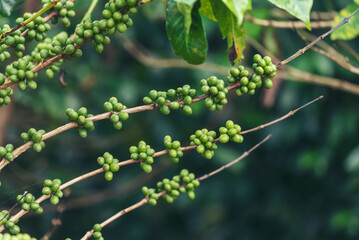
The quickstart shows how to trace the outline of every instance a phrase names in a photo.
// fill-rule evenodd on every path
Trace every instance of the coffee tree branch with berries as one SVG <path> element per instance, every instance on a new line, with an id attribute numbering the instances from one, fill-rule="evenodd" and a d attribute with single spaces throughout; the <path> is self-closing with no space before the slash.
<path id="1" fill-rule="evenodd" d="M 241 126 L 243 121 L 234 121 L 229 118 L 242 109 L 234 109 L 236 98 L 255 100 L 259 93 L 264 93 L 275 86 L 282 76 L 276 70 L 286 71 L 285 65 L 302 55 L 320 41 L 329 35 L 333 38 L 343 38 L 345 32 L 335 35 L 344 24 L 350 29 L 357 16 L 358 8 L 343 16 L 339 14 L 332 28 L 284 60 L 278 61 L 258 53 L 244 55 L 246 21 L 265 26 L 288 26 L 277 21 L 265 23 L 248 15 L 252 11 L 252 2 L 248 0 L 242 2 L 218 0 L 169 0 L 165 2 L 129 0 L 94 0 L 84 3 L 86 11 L 79 11 L 77 4 L 82 1 L 68 0 L 41 0 L 41 9 L 33 13 L 25 12 L 13 22 L 3 25 L 0 30 L 0 61 L 3 67 L 0 76 L 0 108 L 7 109 L 23 99 L 30 99 L 42 93 L 49 83 L 51 89 L 55 84 L 54 78 L 63 78 L 67 74 L 81 73 L 81 68 L 72 69 L 68 62 L 77 63 L 88 57 L 92 49 L 87 46 L 91 43 L 100 60 L 106 59 L 113 64 L 117 62 L 110 59 L 119 53 L 112 51 L 116 42 L 114 35 L 123 34 L 136 25 L 136 19 L 144 16 L 135 16 L 138 11 L 144 15 L 153 10 L 149 5 L 154 4 L 164 7 L 166 33 L 174 53 L 188 63 L 196 65 L 204 63 L 210 46 L 207 40 L 205 27 L 208 22 L 217 26 L 228 45 L 228 60 L 233 66 L 228 68 L 228 76 L 209 76 L 205 73 L 191 82 L 182 77 L 179 85 L 163 83 L 161 88 L 156 89 L 148 88 L 140 98 L 142 103 L 133 104 L 130 95 L 107 95 L 98 105 L 81 107 L 86 104 L 71 104 L 62 109 L 63 115 L 69 122 L 50 127 L 36 126 L 21 130 L 15 143 L 6 143 L 0 146 L 0 169 L 2 174 L 19 164 L 31 154 L 26 151 L 32 148 L 39 157 L 47 151 L 47 145 L 53 146 L 55 139 L 64 138 L 69 130 L 75 129 L 81 139 L 88 138 L 101 132 L 96 129 L 108 129 L 107 124 L 118 131 L 114 146 L 121 149 L 128 145 L 128 152 L 119 154 L 105 148 L 102 153 L 86 160 L 101 168 L 68 176 L 55 176 L 57 169 L 52 169 L 52 174 L 36 174 L 38 188 L 35 192 L 15 190 L 16 194 L 11 197 L 12 207 L 4 207 L 0 214 L 0 239 L 38 239 L 40 235 L 34 236 L 20 220 L 25 216 L 33 214 L 42 215 L 47 213 L 47 208 L 42 204 L 47 198 L 52 205 L 66 204 L 70 194 L 76 194 L 77 184 L 103 173 L 106 182 L 117 181 L 125 174 L 140 174 L 122 167 L 138 163 L 144 174 L 153 174 L 153 170 L 158 168 L 157 157 L 167 156 L 170 160 L 163 180 L 158 181 L 155 188 L 149 188 L 152 182 L 136 190 L 145 196 L 141 201 L 122 210 L 115 215 L 105 212 L 90 224 L 80 224 L 81 236 L 68 234 L 66 239 L 78 239 L 93 226 L 81 239 L 105 239 L 107 234 L 102 234 L 104 228 L 125 214 L 147 204 L 155 207 L 161 198 L 171 204 L 185 192 L 191 201 L 198 195 L 194 192 L 201 188 L 200 182 L 232 166 L 247 156 L 268 140 L 268 136 L 258 143 L 243 147 L 246 141 L 243 136 L 248 133 L 255 132 L 278 123 L 324 97 L 320 96 L 298 108 L 270 122 L 259 121 L 256 127 L 243 130 Z M 134 127 L 144 132 L 158 124 L 150 116 L 157 115 L 156 109 L 166 118 L 172 115 L 187 119 L 193 119 L 194 123 L 180 130 L 184 138 L 172 135 L 173 129 L 166 129 L 166 124 L 161 126 L 161 145 L 163 150 L 157 150 L 159 137 L 142 139 L 126 129 L 131 127 L 131 121 L 140 121 L 140 127 Z M 268 0 L 277 8 L 282 9 L 302 21 L 293 24 L 293 28 L 305 26 L 311 30 L 309 17 L 313 0 L 300 1 L 292 0 L 287 5 L 278 0 Z M 214 171 L 205 171 L 202 177 L 197 178 L 194 166 L 216 160 L 216 154 L 224 144 L 230 148 L 238 148 L 244 154 Z M 16 0 L 13 7 L 2 3 L 3 15 L 10 14 L 15 6 Z M 205 122 L 206 118 L 198 120 L 199 116 L 215 115 L 210 124 Z M 78 150 L 73 144 L 71 151 L 92 151 L 90 145 Z M 1 184 L 8 186 L 8 177 L 1 177 Z M 226 154 L 222 154 L 220 158 L 227 162 L 232 159 Z M 192 150 L 197 153 L 195 159 L 186 155 Z M 327 28 L 328 24 L 319 24 L 315 28 Z M 105 78 L 107 72 L 96 68 Z M 101 84 L 93 92 L 101 92 Z M 170 175 L 176 167 L 178 175 Z M 68 157 L 66 151 L 58 154 Z M 147 6 L 147 12 L 139 10 Z M 51 93 L 47 101 L 52 102 Z M 39 92 L 28 93 L 29 89 Z M 91 181 L 101 181 L 100 177 Z M 59 88 L 55 91 L 68 91 Z M 233 113 L 227 110 L 232 106 Z M 113 212 L 118 211 L 118 204 Z M 61 26 L 55 26 L 59 21 Z M 25 117 L 21 122 L 27 122 Z"/>

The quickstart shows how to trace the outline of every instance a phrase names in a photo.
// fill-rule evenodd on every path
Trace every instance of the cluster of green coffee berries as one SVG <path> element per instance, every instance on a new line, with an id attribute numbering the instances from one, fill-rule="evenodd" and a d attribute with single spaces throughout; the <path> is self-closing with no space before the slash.
<path id="1" fill-rule="evenodd" d="M 47 23 L 45 23 L 45 19 L 40 16 L 39 16 L 24 26 L 21 30 L 21 32 L 23 32 L 28 29 L 28 32 L 26 36 L 26 41 L 30 42 L 34 39 L 39 42 L 43 41 L 47 36 L 46 32 L 50 30 L 51 30 L 51 26 Z M 31 13 L 24 13 L 23 17 L 17 18 L 16 21 L 17 26 L 34 15 Z M 22 51 L 25 49 L 25 45 L 24 48 Z"/>
<path id="2" fill-rule="evenodd" d="M 183 156 L 183 152 L 184 151 L 180 150 L 181 146 L 181 143 L 178 141 L 172 141 L 172 138 L 168 135 L 164 137 L 164 144 L 173 163 L 177 163 L 179 162 L 179 158 Z"/>
<path id="3" fill-rule="evenodd" d="M 1 146 L 0 147 L 0 156 L 5 158 L 7 161 L 11 162 L 14 158 L 14 156 L 12 152 L 13 152 L 14 148 L 15 147 L 11 144 L 7 144 L 5 147 Z"/>
<path id="4" fill-rule="evenodd" d="M 81 23 L 76 26 L 75 32 L 76 34 L 75 43 L 79 45 L 83 44 L 85 40 L 90 39 L 94 40 L 92 43 L 96 51 L 100 53 L 104 50 L 104 45 L 108 45 L 110 43 L 110 39 L 107 35 L 113 34 L 117 31 L 121 33 L 126 32 L 129 27 L 132 27 L 133 23 L 132 19 L 129 17 L 128 13 L 135 13 L 136 11 L 135 7 L 137 3 L 137 0 L 109 0 L 109 2 L 105 4 L 105 8 L 102 13 L 103 18 L 105 19 L 92 21 L 91 19 L 87 18 Z"/>
<path id="5" fill-rule="evenodd" d="M 7 210 L 3 210 L 2 212 L 1 210 L 0 217 L 1 221 L 0 222 L 0 226 L 3 225 L 9 230 L 11 234 L 15 234 L 15 235 L 20 233 L 20 227 L 17 225 L 16 225 L 18 222 L 18 220 L 14 221 L 9 220 L 10 216 L 8 211 Z"/>
<path id="6" fill-rule="evenodd" d="M 0 62 L 2 62 L 10 58 L 11 54 L 7 51 L 8 47 L 8 45 L 4 44 L 0 44 Z"/>
<path id="7" fill-rule="evenodd" d="M 35 240 L 37 239 L 30 236 L 31 235 L 24 233 L 26 234 L 20 233 L 15 235 L 11 235 L 8 233 L 0 233 L 0 240 Z"/>
<path id="8" fill-rule="evenodd" d="M 82 45 L 85 41 L 87 39 L 92 39 L 93 37 L 94 41 L 93 43 L 95 50 L 99 53 L 101 53 L 104 49 L 104 45 L 106 45 L 110 44 L 110 39 L 107 35 L 107 24 L 106 20 L 97 21 L 99 20 L 92 21 L 91 19 L 87 18 L 83 21 L 84 22 L 77 25 L 75 30 L 76 36 L 74 40 L 74 42 L 78 45 Z M 115 28 L 113 34 L 116 30 Z"/>
<path id="9" fill-rule="evenodd" d="M 254 63 L 253 63 L 252 67 L 256 74 L 263 76 L 266 78 L 272 78 L 276 76 L 276 72 L 277 68 L 276 67 L 274 63 L 273 65 L 271 58 L 268 56 L 263 57 L 259 54 L 255 54 L 253 58 Z"/>
<path id="10" fill-rule="evenodd" d="M 44 182 L 42 190 L 42 194 L 45 195 L 51 195 L 50 202 L 51 204 L 56 205 L 59 203 L 59 198 L 61 198 L 63 197 L 63 193 L 60 189 L 61 184 L 61 180 L 59 179 L 49 180 L 51 179 L 46 179 Z"/>
<path id="11" fill-rule="evenodd" d="M 171 203 L 182 193 L 187 192 L 187 196 L 191 199 L 194 199 L 195 197 L 194 189 L 200 185 L 199 181 L 195 179 L 195 175 L 193 173 L 189 173 L 188 169 L 183 169 L 179 175 L 173 176 L 172 180 L 166 178 L 161 181 L 157 183 L 157 193 L 155 188 L 142 187 L 142 191 L 148 201 L 148 205 L 155 206 L 159 197 L 159 193 L 163 191 L 167 192 L 161 197 L 167 202 Z"/>
<path id="12" fill-rule="evenodd" d="M 227 104 L 228 101 L 226 97 L 228 90 L 225 86 L 225 82 L 222 80 L 214 76 L 212 76 L 207 79 L 203 79 L 200 81 L 202 94 L 203 93 L 204 94 L 210 95 L 205 99 L 205 104 L 211 111 L 218 110 L 222 110 L 224 105 Z"/>
<path id="13" fill-rule="evenodd" d="M 239 81 L 241 86 L 236 90 L 236 95 L 240 96 L 244 93 L 251 95 L 255 94 L 255 89 L 263 86 L 268 89 L 272 88 L 273 84 L 272 80 L 270 78 L 276 77 L 276 66 L 272 62 L 271 58 L 267 56 L 263 57 L 259 54 L 256 54 L 253 58 L 254 63 L 253 63 L 252 67 L 255 73 L 253 75 L 241 65 L 237 68 L 233 68 L 230 70 L 230 74 L 227 79 L 228 83 L 233 83 Z"/>
<path id="14" fill-rule="evenodd" d="M 136 160 L 141 160 L 140 166 L 146 173 L 150 173 L 152 171 L 152 167 L 151 165 L 153 164 L 154 160 L 152 156 L 155 154 L 155 150 L 150 147 L 150 145 L 147 145 L 144 141 L 140 141 L 138 144 L 138 146 L 131 146 L 129 149 L 131 156 L 130 154 L 131 159 Z"/>
<path id="15" fill-rule="evenodd" d="M 36 214 L 40 214 L 43 213 L 43 208 L 35 201 L 35 197 L 30 193 L 28 193 L 24 196 L 25 195 L 19 195 L 17 196 L 17 200 L 21 206 L 24 211 L 28 211 L 33 210 Z"/>
<path id="16" fill-rule="evenodd" d="M 160 192 L 164 190 L 166 191 L 166 194 L 162 196 L 168 203 L 172 203 L 179 195 L 180 193 L 184 193 L 187 192 L 187 196 L 191 199 L 195 198 L 194 188 L 199 186 L 200 182 L 199 181 L 195 179 L 195 177 L 194 173 L 189 173 L 188 169 L 183 169 L 180 173 L 180 174 L 173 177 L 171 181 L 169 179 L 165 179 L 160 182 L 157 183 L 157 191 Z"/>
<path id="17" fill-rule="evenodd" d="M 13 95 L 13 91 L 12 88 L 9 87 L 5 89 L 0 89 L 0 107 L 4 105 L 9 105 L 11 102 L 11 98 L 9 97 Z M 3 78 L 4 80 L 5 78 L 6 77 L 2 74 L 0 74 L 0 86 Z"/>
<path id="18" fill-rule="evenodd" d="M 104 239 L 101 232 L 102 228 L 100 224 L 95 224 L 93 227 L 93 235 L 91 235 L 95 238 L 94 239 L 100 240 L 104 240 Z"/>
<path id="19" fill-rule="evenodd" d="M 55 53 L 50 52 L 50 49 L 52 49 L 52 44 L 51 44 L 53 40 L 52 38 L 45 38 L 43 42 L 38 43 L 34 50 L 31 53 L 31 57 L 34 62 L 39 63 L 41 62 L 48 57 L 52 57 L 55 56 Z"/>
<path id="20" fill-rule="evenodd" d="M 107 27 L 109 28 L 109 32 L 112 30 L 110 29 L 114 27 L 121 33 L 127 32 L 127 28 L 132 27 L 133 23 L 132 19 L 131 19 L 127 13 L 125 13 L 127 8 L 129 13 L 135 13 L 138 11 L 135 9 L 136 3 L 137 5 L 137 0 L 110 0 L 105 6 L 105 8 L 102 13 L 102 16 L 106 19 L 107 23 Z"/>
<path id="21" fill-rule="evenodd" d="M 197 149 L 196 147 L 197 152 L 207 159 L 211 159 L 214 155 L 214 149 L 215 151 L 218 147 L 214 140 L 216 136 L 217 135 L 215 131 L 207 131 L 209 130 L 205 128 L 201 130 L 197 130 L 194 135 L 193 133 L 190 137 L 191 142 L 190 145 L 192 146 L 197 145 Z"/>
<path id="22" fill-rule="evenodd" d="M 21 137 L 25 144 L 26 143 L 29 141 L 32 141 L 33 143 L 33 149 L 37 152 L 41 152 L 41 151 L 45 146 L 45 142 L 42 141 L 42 138 L 45 133 L 46 133 L 43 129 L 36 131 L 36 129 L 32 128 L 30 128 L 27 133 L 25 132 L 24 131 L 21 135 Z"/>
<path id="23" fill-rule="evenodd" d="M 13 82 L 17 82 L 20 81 L 19 86 L 20 90 L 25 90 L 27 86 L 32 89 L 36 89 L 37 87 L 37 83 L 33 80 L 37 77 L 37 73 L 35 73 L 31 71 L 35 66 L 36 65 L 31 62 L 31 58 L 30 56 L 26 56 L 22 58 L 21 58 L 6 66 L 5 74 L 9 79 L 9 80 Z"/>
<path id="24" fill-rule="evenodd" d="M 157 201 L 159 198 L 159 196 L 157 192 L 156 194 L 156 189 L 152 188 L 149 188 L 145 186 L 143 187 L 142 188 L 142 192 L 145 196 L 148 201 L 148 204 L 152 206 L 153 206 L 157 205 Z"/>
<path id="25" fill-rule="evenodd" d="M 219 130 L 220 135 L 219 137 L 219 141 L 222 143 L 226 143 L 230 140 L 236 143 L 242 143 L 243 141 L 243 136 L 239 134 L 241 131 L 241 127 L 237 124 L 233 124 L 235 123 L 231 120 L 228 120 L 225 125 L 225 127 L 220 127 Z"/>
<path id="26" fill-rule="evenodd" d="M 1 47 L 0 60 L 1 62 L 6 60 L 10 58 L 10 53 L 6 50 L 10 47 L 13 47 L 15 51 L 14 50 L 14 55 L 19 58 L 22 57 L 25 47 L 24 42 L 25 44 L 25 38 L 21 36 L 21 30 L 19 29 L 8 35 L 0 41 Z M 12 28 L 7 24 L 5 24 L 2 29 L 0 29 L 1 34 L 9 31 Z"/>
<path id="27" fill-rule="evenodd" d="M 74 53 L 76 50 L 74 44 L 75 44 L 73 40 L 70 38 L 68 38 L 68 34 L 66 32 L 62 32 L 57 35 L 56 35 L 51 44 L 52 46 L 50 50 L 49 51 L 53 56 L 59 54 L 63 52 L 69 55 Z"/>
<path id="28" fill-rule="evenodd" d="M 116 97 L 111 97 L 108 101 L 104 103 L 104 108 L 106 112 L 111 112 L 110 120 L 112 123 L 115 129 L 120 130 L 122 127 L 123 126 L 122 121 L 124 121 L 128 119 L 129 118 L 129 114 L 125 112 L 120 112 L 123 110 L 127 109 L 127 107 L 121 103 L 120 103 Z"/>
<path id="29" fill-rule="evenodd" d="M 119 160 L 114 158 L 113 157 L 110 153 L 106 152 L 105 152 L 102 157 L 98 157 L 97 159 L 97 163 L 102 167 L 105 173 L 105 178 L 107 181 L 111 181 L 113 178 L 113 173 L 118 171 L 120 167 L 118 164 L 119 162 Z"/>
<path id="30" fill-rule="evenodd" d="M 68 108 L 66 111 L 66 114 L 69 120 L 69 121 L 76 122 L 78 123 L 79 127 L 77 127 L 78 132 L 79 130 L 79 134 L 82 138 L 86 138 L 87 136 L 87 131 L 93 131 L 95 128 L 93 121 L 92 121 L 86 118 L 92 117 L 93 115 L 87 113 L 87 109 L 85 107 L 81 107 L 77 112 L 73 109 L 72 108 Z"/>
<path id="31" fill-rule="evenodd" d="M 75 16 L 76 14 L 74 10 L 73 11 L 74 3 L 74 2 L 70 0 L 60 0 L 54 7 L 54 9 L 58 11 L 58 15 L 57 15 L 51 19 L 51 21 L 54 25 L 55 24 L 58 22 L 58 17 L 60 17 L 60 20 L 62 24 L 66 27 L 69 27 L 71 24 L 70 18 L 76 17 Z M 51 0 L 42 0 L 42 4 L 44 7 L 46 3 L 47 4 L 51 2 Z"/>
<path id="32" fill-rule="evenodd" d="M 196 90 L 191 88 L 190 85 L 185 85 L 176 89 L 169 89 L 167 92 L 163 91 L 150 90 L 149 95 L 143 98 L 143 102 L 146 104 L 157 104 L 159 107 L 162 114 L 169 115 L 171 110 L 176 110 L 182 108 L 184 112 L 188 115 L 192 115 L 192 109 L 189 105 L 191 104 L 194 97 L 196 96 L 197 92 Z"/>

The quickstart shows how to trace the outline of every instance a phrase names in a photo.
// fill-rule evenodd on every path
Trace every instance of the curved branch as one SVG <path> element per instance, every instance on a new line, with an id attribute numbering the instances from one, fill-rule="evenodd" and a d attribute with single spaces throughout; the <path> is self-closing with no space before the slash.
<path id="1" fill-rule="evenodd" d="M 283 80 L 303 82 L 320 85 L 325 86 L 344 91 L 354 94 L 359 95 L 359 85 L 354 84 L 350 82 L 340 79 L 323 76 L 309 73 L 298 69 L 288 65 L 284 67 L 286 71 L 280 71 L 279 74 Z M 258 42 L 250 37 L 246 37 L 249 43 L 261 53 L 269 56 L 273 59 L 277 59 L 279 61 L 277 57 L 276 57 L 270 52 L 266 49 Z"/>
<path id="2" fill-rule="evenodd" d="M 44 69 L 54 63 L 62 59 L 68 55 L 69 54 L 61 53 L 53 57 L 45 59 L 43 62 L 39 63 L 36 67 L 31 70 L 34 73 L 36 73 Z M 19 82 L 13 82 L 8 78 L 6 78 L 6 80 L 4 84 L 0 85 L 0 89 L 6 89 L 6 88 L 16 84 Z M 91 40 L 92 39 L 87 39 L 80 45 L 75 44 L 75 50 L 82 47 L 85 44 Z M 146 3 L 143 1 L 139 1 L 136 6 L 140 6 Z M 74 34 L 73 34 L 69 37 L 72 39 L 74 39 L 76 35 Z M 72 0 L 74 1 L 76 0 Z"/>
<path id="3" fill-rule="evenodd" d="M 318 43 L 318 46 L 322 48 L 322 49 L 312 46 L 312 50 L 327 57 L 331 60 L 333 61 L 343 68 L 355 74 L 359 75 L 359 68 L 351 63 L 348 58 L 342 54 L 325 42 L 323 41 L 322 41 Z M 313 41 L 315 38 L 315 36 L 309 33 L 298 31 L 299 36 L 305 41 Z"/>
<path id="4" fill-rule="evenodd" d="M 269 138 L 273 135 L 268 135 L 267 137 L 247 151 L 242 154 L 241 156 L 227 164 L 213 171 L 198 178 L 196 178 L 196 180 L 201 181 L 205 180 L 219 173 L 237 163 L 241 160 L 248 156 L 259 147 L 267 141 L 269 140 Z M 147 204 L 148 203 L 148 199 L 144 198 L 142 200 L 134 204 L 127 208 L 120 211 L 100 224 L 102 228 L 119 218 L 127 213 Z M 93 235 L 94 231 L 90 230 L 80 239 L 82 240 L 86 240 L 90 238 Z M 159 198 L 160 197 L 166 194 L 166 191 L 163 191 L 158 194 Z"/>
<path id="5" fill-rule="evenodd" d="M 324 97 L 321 96 L 307 103 L 296 109 L 289 112 L 285 115 L 277 119 L 270 122 L 251 129 L 245 131 L 241 131 L 240 134 L 243 135 L 259 130 L 277 123 L 283 120 L 292 116 L 297 112 L 310 105 L 318 101 Z M 82 181 L 89 178 L 101 173 L 105 171 L 101 168 L 95 170 L 75 178 L 65 183 L 60 186 L 60 190 L 63 190 L 74 184 Z M 136 163 L 140 163 L 142 161 L 138 160 L 129 159 L 118 163 L 120 167 Z M 29 212 L 22 210 L 15 215 L 10 219 L 13 221 L 17 220 Z M 158 151 L 152 156 L 153 158 L 161 156 L 168 154 L 168 150 L 161 150 L 163 151 Z M 181 147 L 180 150 L 184 152 L 196 149 L 197 145 L 191 146 Z M 49 195 L 43 195 L 35 201 L 40 203 L 49 198 Z M 4 231 L 4 226 L 0 226 L 0 232 Z M 217 138 L 213 141 L 217 142 L 220 140 Z"/>
<path id="6" fill-rule="evenodd" d="M 284 60 L 276 64 L 277 68 L 286 64 L 303 54 L 309 49 L 315 45 L 316 43 L 320 41 L 333 32 L 348 22 L 350 18 L 356 14 L 359 10 L 359 8 L 357 8 L 352 14 L 345 18 L 337 25 L 333 28 L 320 36 L 303 48 L 299 50 L 291 56 Z"/>

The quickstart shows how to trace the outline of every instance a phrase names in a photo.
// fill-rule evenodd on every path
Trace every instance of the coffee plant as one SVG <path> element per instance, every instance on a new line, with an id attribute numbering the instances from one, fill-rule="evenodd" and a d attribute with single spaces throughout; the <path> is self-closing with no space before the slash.
<path id="1" fill-rule="evenodd" d="M 3 207 L 0 216 L 0 239 L 48 239 L 56 234 L 55 229 L 61 225 L 53 220 L 51 229 L 32 236 L 21 218 L 31 214 L 41 215 L 54 208 L 46 205 L 46 200 L 57 207 L 58 216 L 65 211 L 69 195 L 81 190 L 72 186 L 103 173 L 106 182 L 121 179 L 128 165 L 138 165 L 142 171 L 136 174 L 145 175 L 147 183 L 140 187 L 136 186 L 137 191 L 142 193 L 142 200 L 125 208 L 118 202 L 112 214 L 107 211 L 90 218 L 91 224 L 81 223 L 73 219 L 67 219 L 77 224 L 82 236 L 66 232 L 68 239 L 106 239 L 106 226 L 122 216 L 147 204 L 154 207 L 150 212 L 162 207 L 162 203 L 174 203 L 184 195 L 195 202 L 202 185 L 211 184 L 203 181 L 227 169 L 246 157 L 271 138 L 270 134 L 251 148 L 246 142 L 246 134 L 258 131 L 286 119 L 299 111 L 323 98 L 319 97 L 270 122 L 248 129 L 246 123 L 235 118 L 229 119 L 235 113 L 229 113 L 227 106 L 233 104 L 234 98 L 247 99 L 252 102 L 259 98 L 259 94 L 268 94 L 270 88 L 273 93 L 280 83 L 291 71 L 308 78 L 287 64 L 311 49 L 318 51 L 351 72 L 357 71 L 348 61 L 344 64 L 333 55 L 333 48 L 320 41 L 329 35 L 334 39 L 350 39 L 358 35 L 357 22 L 358 1 L 339 13 L 329 25 L 323 20 L 309 21 L 313 0 L 292 1 L 267 0 L 278 11 L 300 20 L 284 21 L 257 19 L 251 13 L 257 6 L 250 0 L 239 1 L 231 0 L 169 0 L 165 1 L 145 0 L 97 0 L 87 1 L 65 0 L 42 0 L 39 11 L 23 13 L 13 20 L 15 9 L 23 1 L 17 0 L 10 3 L 0 2 L 0 15 L 10 16 L 0 29 L 0 60 L 2 68 L 0 75 L 0 111 L 24 99 L 29 101 L 47 87 L 45 82 L 58 78 L 62 87 L 66 87 L 65 76 L 82 70 L 68 67 L 68 61 L 75 65 L 89 56 L 88 52 L 95 51 L 98 59 L 113 58 L 114 54 L 121 54 L 114 51 L 114 44 L 121 42 L 129 53 L 145 59 L 150 66 L 151 59 L 140 51 L 141 46 L 126 42 L 127 31 L 136 27 L 136 19 L 150 13 L 155 16 L 163 8 L 167 36 L 175 54 L 184 61 L 177 60 L 173 67 L 194 68 L 204 66 L 211 42 L 207 43 L 206 30 L 207 22 L 218 26 L 223 38 L 227 41 L 228 61 L 232 66 L 225 69 L 225 74 L 201 75 L 194 83 L 182 77 L 180 85 L 167 87 L 150 86 L 138 100 L 143 102 L 136 107 L 126 94 L 108 95 L 94 106 L 80 106 L 87 104 L 85 100 L 76 106 L 72 103 L 62 109 L 61 118 L 69 120 L 66 124 L 47 130 L 32 126 L 16 136 L 23 141 L 19 145 L 16 139 L 0 147 L 0 168 L 4 185 L 8 185 L 7 169 L 23 160 L 19 158 L 31 148 L 41 157 L 47 150 L 52 138 L 74 129 L 81 138 L 89 138 L 98 131 L 96 126 L 111 125 L 120 137 L 110 143 L 129 147 L 119 155 L 110 147 L 93 159 L 87 159 L 86 166 L 97 162 L 99 168 L 86 173 L 78 173 L 74 179 L 68 174 L 56 176 L 57 170 L 53 169 L 50 178 L 39 170 L 35 174 L 42 189 L 15 190 L 17 197 L 11 197 L 12 207 Z M 259 52 L 244 53 L 245 45 L 245 26 L 247 22 L 260 26 L 279 28 L 294 28 L 308 44 L 282 61 L 254 39 Z M 197 123 L 180 130 L 182 134 L 178 136 L 164 124 L 151 117 L 143 117 L 144 111 L 152 111 L 148 116 L 159 114 L 190 118 Z M 138 137 L 131 128 L 131 121 L 137 121 L 141 118 L 141 131 L 161 124 L 161 131 L 158 135 L 163 149 L 159 149 L 155 139 Z M 324 82 L 321 78 L 312 82 L 359 95 L 358 86 L 333 79 Z M 194 165 L 214 163 L 218 158 L 225 158 L 220 167 L 211 171 L 200 170 L 197 174 Z M 244 153 L 233 160 L 228 154 L 216 157 L 225 143 L 227 148 L 238 148 Z M 331 30 L 317 37 L 299 31 L 300 28 L 326 28 L 332 26 Z M 150 178 L 157 178 L 156 174 L 164 169 L 156 158 L 165 156 L 172 161 L 165 166 L 164 178 L 153 183 Z M 209 112 L 218 112 L 224 119 L 212 118 L 211 124 L 204 124 L 207 119 L 197 120 Z M 85 149 L 78 148 L 71 143 L 69 148 L 85 152 L 93 149 L 90 142 Z M 158 4 L 146 12 L 140 9 L 152 4 Z M 55 153 L 67 158 L 68 154 L 59 150 Z M 138 223 L 145 224 L 151 220 L 137 219 Z M 39 165 L 37 157 L 32 157 L 33 165 Z M 164 61 L 160 64 L 163 68 L 172 61 Z M 23 117 L 20 122 L 26 126 L 27 117 Z M 76 4 L 86 6 L 87 10 L 79 9 Z M 285 151 L 283 145 L 275 151 Z M 188 156 L 192 150 L 199 154 Z M 65 101 L 61 100 L 56 105 L 63 105 Z M 49 94 L 47 101 L 54 97 Z M 148 42 L 154 36 L 148 36 Z M 174 175 L 171 169 L 177 169 Z M 100 85 L 96 91 L 101 92 Z M 217 191 L 214 186 L 211 191 Z"/>

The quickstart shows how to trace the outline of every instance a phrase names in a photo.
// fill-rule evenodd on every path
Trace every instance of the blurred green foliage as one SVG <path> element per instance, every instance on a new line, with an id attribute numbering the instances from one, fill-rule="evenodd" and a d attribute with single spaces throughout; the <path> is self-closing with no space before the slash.
<path id="1" fill-rule="evenodd" d="M 121 131 L 115 131 L 109 120 L 96 122 L 96 128 L 87 139 L 81 139 L 73 129 L 48 140 L 46 148 L 39 154 L 29 150 L 5 168 L 0 177 L 3 184 L 0 194 L 1 207 L 8 208 L 15 203 L 16 195 L 28 190 L 36 196 L 40 195 L 42 181 L 47 178 L 60 178 L 64 182 L 97 168 L 96 158 L 108 151 L 121 161 L 129 158 L 128 148 L 143 139 L 158 151 L 163 149 L 163 137 L 168 134 L 181 141 L 183 146 L 189 144 L 189 136 L 196 130 L 204 127 L 215 129 L 224 124 L 227 119 L 232 119 L 246 129 L 268 122 L 323 94 L 325 99 L 299 112 L 293 117 L 263 130 L 246 135 L 244 143 L 220 145 L 212 160 L 206 160 L 195 152 L 187 152 L 178 165 L 173 165 L 167 156 L 155 159 L 154 172 L 147 175 L 136 165 L 122 167 L 109 184 L 101 175 L 71 186 L 71 195 L 60 200 L 65 206 L 65 210 L 61 215 L 47 202 L 43 204 L 45 212 L 42 216 L 27 215 L 20 222 L 21 230 L 40 239 L 51 227 L 51 218 L 61 217 L 62 223 L 52 239 L 78 239 L 96 223 L 101 222 L 122 209 L 142 199 L 141 185 L 153 186 L 164 177 L 170 177 L 186 167 L 198 176 L 213 170 L 237 157 L 271 132 L 272 139 L 239 164 L 204 182 L 196 191 L 196 199 L 191 201 L 183 195 L 171 205 L 161 201 L 157 207 L 145 206 L 128 214 L 104 228 L 103 233 L 106 239 L 316 239 L 359 239 L 359 227 L 359 125 L 358 96 L 337 90 L 303 83 L 284 81 L 280 87 L 273 107 L 267 109 L 263 104 L 264 90 L 253 96 L 230 96 L 230 103 L 220 112 L 209 112 L 202 103 L 196 103 L 192 117 L 178 111 L 164 117 L 158 110 L 132 114 Z M 142 98 L 152 89 L 163 90 L 189 84 L 198 89 L 200 79 L 212 76 L 212 72 L 184 69 L 158 69 L 142 65 L 126 52 L 116 37 L 100 56 L 89 46 L 85 46 L 83 58 L 64 62 L 66 87 L 62 88 L 55 78 L 49 81 L 41 72 L 36 91 L 17 92 L 11 120 L 7 128 L 6 142 L 17 146 L 21 144 L 20 134 L 32 127 L 49 131 L 66 122 L 65 109 L 86 106 L 94 114 L 103 112 L 103 103 L 113 95 L 129 107 L 142 104 Z M 141 7 L 134 19 L 134 26 L 125 35 L 144 46 L 154 57 L 163 58 L 175 58 L 165 32 L 164 5 L 160 0 Z M 281 59 L 303 47 L 304 43 L 293 30 L 265 28 L 246 23 L 246 33 L 277 53 Z M 357 83 L 358 77 L 342 69 L 329 60 L 314 52 L 309 52 L 289 64 L 305 71 L 348 80 Z M 205 19 L 209 49 L 207 61 L 229 67 L 226 52 L 226 45 L 216 24 Z M 353 1 L 339 1 L 315 0 L 313 11 L 338 11 Z M 266 18 L 272 5 L 263 1 L 253 1 L 253 15 Z M 88 1 L 76 1 L 78 22 L 89 5 Z M 257 51 L 248 44 L 243 62 L 248 65 Z M 1 24 L 8 22 L 13 23 L 21 8 L 12 17 L 0 19 Z M 348 43 L 358 51 L 357 39 Z M 313 30 L 313 34 L 320 35 L 325 30 Z M 101 1 L 96 9 L 101 9 L 105 1 Z M 75 24 L 67 30 L 72 33 Z M 99 11 L 94 13 L 94 18 L 100 15 Z"/>

